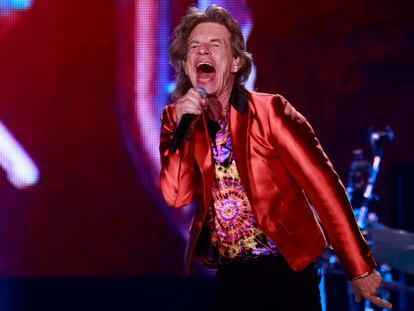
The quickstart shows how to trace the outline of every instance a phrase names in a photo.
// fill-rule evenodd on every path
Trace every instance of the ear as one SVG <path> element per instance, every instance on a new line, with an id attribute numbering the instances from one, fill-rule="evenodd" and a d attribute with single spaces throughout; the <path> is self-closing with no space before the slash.
<path id="1" fill-rule="evenodd" d="M 234 55 L 232 64 L 231 68 L 231 72 L 233 73 L 236 73 L 241 67 L 241 61 L 239 56 L 235 56 Z"/>
<path id="2" fill-rule="evenodd" d="M 186 67 L 186 60 L 182 60 L 182 66 L 186 75 L 187 77 L 188 75 Z"/>

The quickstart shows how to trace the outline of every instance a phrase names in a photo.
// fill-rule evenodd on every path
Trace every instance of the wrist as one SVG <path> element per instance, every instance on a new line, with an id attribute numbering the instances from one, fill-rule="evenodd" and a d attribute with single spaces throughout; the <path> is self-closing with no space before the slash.
<path id="1" fill-rule="evenodd" d="M 366 272 L 353 278 L 351 281 L 353 281 L 364 278 L 371 274 L 373 271 L 374 270 L 367 272 Z"/>

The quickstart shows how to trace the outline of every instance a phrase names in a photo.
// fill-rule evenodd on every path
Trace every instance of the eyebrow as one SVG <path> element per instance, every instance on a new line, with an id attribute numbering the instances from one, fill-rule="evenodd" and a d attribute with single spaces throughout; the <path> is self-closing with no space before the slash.
<path id="1" fill-rule="evenodd" d="M 213 38 L 209 40 L 209 43 L 213 42 L 217 42 L 221 43 L 224 41 L 221 39 L 217 38 Z M 192 39 L 189 43 L 189 45 L 196 43 L 197 44 L 201 42 L 198 40 L 193 39 L 193 41 Z"/>

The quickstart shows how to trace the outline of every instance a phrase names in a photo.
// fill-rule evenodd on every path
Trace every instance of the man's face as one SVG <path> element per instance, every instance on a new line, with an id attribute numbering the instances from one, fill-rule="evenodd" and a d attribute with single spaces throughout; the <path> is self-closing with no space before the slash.
<path id="1" fill-rule="evenodd" d="M 218 97 L 224 93 L 228 93 L 231 89 L 233 85 L 235 74 L 240 67 L 240 59 L 233 56 L 230 33 L 226 27 L 220 24 L 208 22 L 197 25 L 190 34 L 188 42 L 187 53 L 187 58 L 183 62 L 184 69 L 194 88 L 198 86 L 205 88 L 208 94 L 214 95 Z"/>

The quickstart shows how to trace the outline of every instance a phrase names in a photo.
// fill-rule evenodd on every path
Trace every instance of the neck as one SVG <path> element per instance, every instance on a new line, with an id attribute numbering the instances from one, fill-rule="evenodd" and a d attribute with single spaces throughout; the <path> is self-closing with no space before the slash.
<path id="1" fill-rule="evenodd" d="M 230 88 L 228 89 L 226 89 L 223 93 L 218 96 L 217 97 L 217 98 L 221 104 L 223 109 L 228 104 L 232 89 Z"/>

